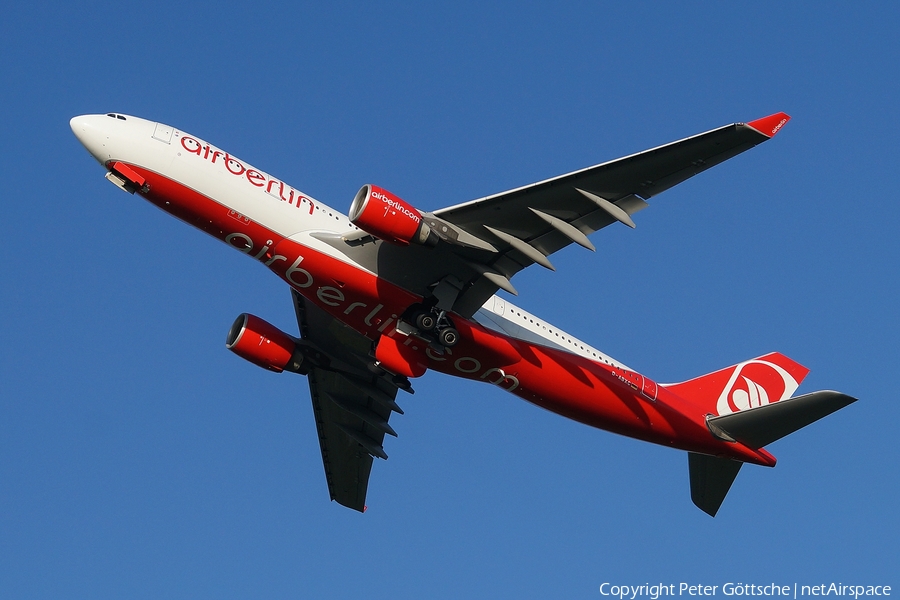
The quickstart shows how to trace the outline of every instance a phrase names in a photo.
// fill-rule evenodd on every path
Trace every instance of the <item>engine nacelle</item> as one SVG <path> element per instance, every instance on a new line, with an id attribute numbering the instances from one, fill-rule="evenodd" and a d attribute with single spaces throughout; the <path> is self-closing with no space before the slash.
<path id="1" fill-rule="evenodd" d="M 436 245 L 439 238 L 424 221 L 421 214 L 414 208 L 398 197 L 384 189 L 373 185 L 367 184 L 360 189 L 351 204 L 349 213 L 350 221 L 361 229 L 374 236 L 385 241 L 400 245 L 416 244 L 432 247 Z"/>
<path id="2" fill-rule="evenodd" d="M 226 348 L 252 363 L 275 372 L 290 371 L 299 373 L 305 370 L 305 357 L 296 339 L 264 320 L 248 313 L 244 313 L 237 318 L 229 331 L 226 341 Z"/>

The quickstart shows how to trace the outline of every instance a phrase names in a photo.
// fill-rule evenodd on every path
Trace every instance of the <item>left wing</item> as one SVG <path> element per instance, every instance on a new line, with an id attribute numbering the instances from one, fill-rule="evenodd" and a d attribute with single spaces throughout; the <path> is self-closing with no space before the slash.
<path id="1" fill-rule="evenodd" d="M 647 206 L 646 200 L 693 176 L 773 137 L 791 118 L 783 112 L 747 123 L 735 123 L 635 154 L 519 188 L 421 215 L 424 221 L 442 240 L 434 249 L 416 245 L 400 246 L 378 240 L 364 241 L 353 235 L 316 234 L 317 238 L 328 243 L 383 278 L 424 297 L 432 295 L 449 299 L 443 307 L 469 318 L 500 288 L 516 294 L 510 280 L 517 272 L 534 263 L 553 269 L 548 256 L 573 242 L 593 250 L 587 235 L 618 221 L 634 227 L 631 215 Z"/>
<path id="2" fill-rule="evenodd" d="M 383 444 L 385 434 L 397 435 L 388 423 L 392 412 L 403 413 L 394 401 L 398 388 L 386 375 L 377 375 L 368 370 L 370 340 L 336 320 L 292 290 L 294 303 L 302 339 L 311 344 L 327 358 L 318 362 L 307 374 L 328 488 L 332 500 L 355 510 L 364 511 L 368 482 L 374 456 L 387 459 Z"/>
<path id="3" fill-rule="evenodd" d="M 498 258 L 492 262 L 505 274 L 511 274 L 530 264 L 537 263 L 552 269 L 547 256 L 574 242 L 593 250 L 587 235 L 618 221 L 634 228 L 630 215 L 646 207 L 646 200 L 690 178 L 771 138 L 791 118 L 783 112 L 748 123 L 735 123 L 639 153 L 491 196 L 436 211 L 434 216 L 495 245 L 506 260 Z"/>

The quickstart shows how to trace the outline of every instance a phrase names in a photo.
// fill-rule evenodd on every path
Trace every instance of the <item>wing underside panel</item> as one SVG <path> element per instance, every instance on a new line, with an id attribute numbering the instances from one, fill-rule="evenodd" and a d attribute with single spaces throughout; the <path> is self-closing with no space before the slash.
<path id="1" fill-rule="evenodd" d="M 313 366 L 307 375 L 310 389 L 312 404 L 330 498 L 347 507 L 360 511 L 365 511 L 367 488 L 374 457 L 387 458 L 383 445 L 385 434 L 397 435 L 388 423 L 392 412 L 402 412 L 395 402 L 397 388 L 385 376 L 373 373 L 366 368 L 370 343 L 365 337 L 335 320 L 294 292 L 294 303 L 302 338 L 312 344 L 330 359 L 330 364 Z"/>
<path id="2" fill-rule="evenodd" d="M 370 437 L 372 443 L 381 446 L 384 434 L 371 431 L 362 420 L 337 405 L 330 395 L 337 394 L 364 400 L 358 389 L 336 373 L 314 368 L 308 375 L 313 408 L 326 478 L 331 498 L 341 504 L 359 511 L 364 511 L 369 476 L 374 458 L 360 443 L 340 427 L 345 427 Z"/>
<path id="3" fill-rule="evenodd" d="M 509 280 L 519 271 L 535 263 L 553 269 L 549 256 L 572 243 L 593 249 L 588 235 L 618 221 L 633 227 L 632 215 L 647 206 L 646 200 L 769 139 L 790 118 L 781 113 L 748 124 L 735 123 L 648 150 L 511 190 L 424 214 L 424 221 L 444 240 L 432 249 L 413 245 L 402 247 L 378 241 L 362 244 L 352 239 L 352 244 L 338 236 L 328 242 L 381 277 L 426 298 L 439 282 L 451 279 L 459 284 L 459 293 L 453 305 L 454 312 L 469 318 L 500 288 L 516 293 Z"/>

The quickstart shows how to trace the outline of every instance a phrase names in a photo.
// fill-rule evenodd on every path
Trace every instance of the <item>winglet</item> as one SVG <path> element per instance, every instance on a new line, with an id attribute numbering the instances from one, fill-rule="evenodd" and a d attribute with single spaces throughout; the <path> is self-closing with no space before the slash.
<path id="1" fill-rule="evenodd" d="M 769 138 L 771 138 L 789 121 L 791 117 L 785 113 L 781 112 L 752 121 L 746 124 Z"/>

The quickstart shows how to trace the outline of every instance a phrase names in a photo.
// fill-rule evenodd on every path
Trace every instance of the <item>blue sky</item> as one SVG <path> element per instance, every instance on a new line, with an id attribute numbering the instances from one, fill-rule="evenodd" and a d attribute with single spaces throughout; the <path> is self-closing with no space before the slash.
<path id="1" fill-rule="evenodd" d="M 6 6 L 0 27 L 0 105 L 4 110 L 0 190 L 5 238 L 0 290 L 4 337 L 0 350 L 0 595 L 12 598 L 70 597 L 597 598 L 600 583 L 857 583 L 898 585 L 897 391 L 898 183 L 899 11 L 895 4 L 663 3 L 411 3 L 153 4 L 31 2 Z M 375 463 L 364 516 L 329 503 L 305 379 L 264 372 L 224 350 L 224 336 L 237 313 L 251 311 L 292 332 L 295 328 L 287 287 L 253 261 L 109 185 L 67 126 L 73 115 L 112 111 L 163 121 L 202 137 L 334 207 L 345 211 L 359 186 L 373 182 L 428 211 L 508 189 L 724 125 L 784 110 L 794 118 L 774 140 L 653 199 L 633 230 L 613 226 L 593 236 L 596 254 L 574 246 L 554 256 L 555 274 L 535 267 L 516 276 L 517 303 L 659 381 L 679 381 L 777 349 L 812 369 L 800 392 L 834 388 L 858 397 L 860 402 L 768 448 L 780 459 L 776 469 L 745 466 L 715 520 L 690 504 L 686 455 L 572 423 L 493 388 L 430 373 L 417 382 L 385 448 L 391 459 Z"/>

